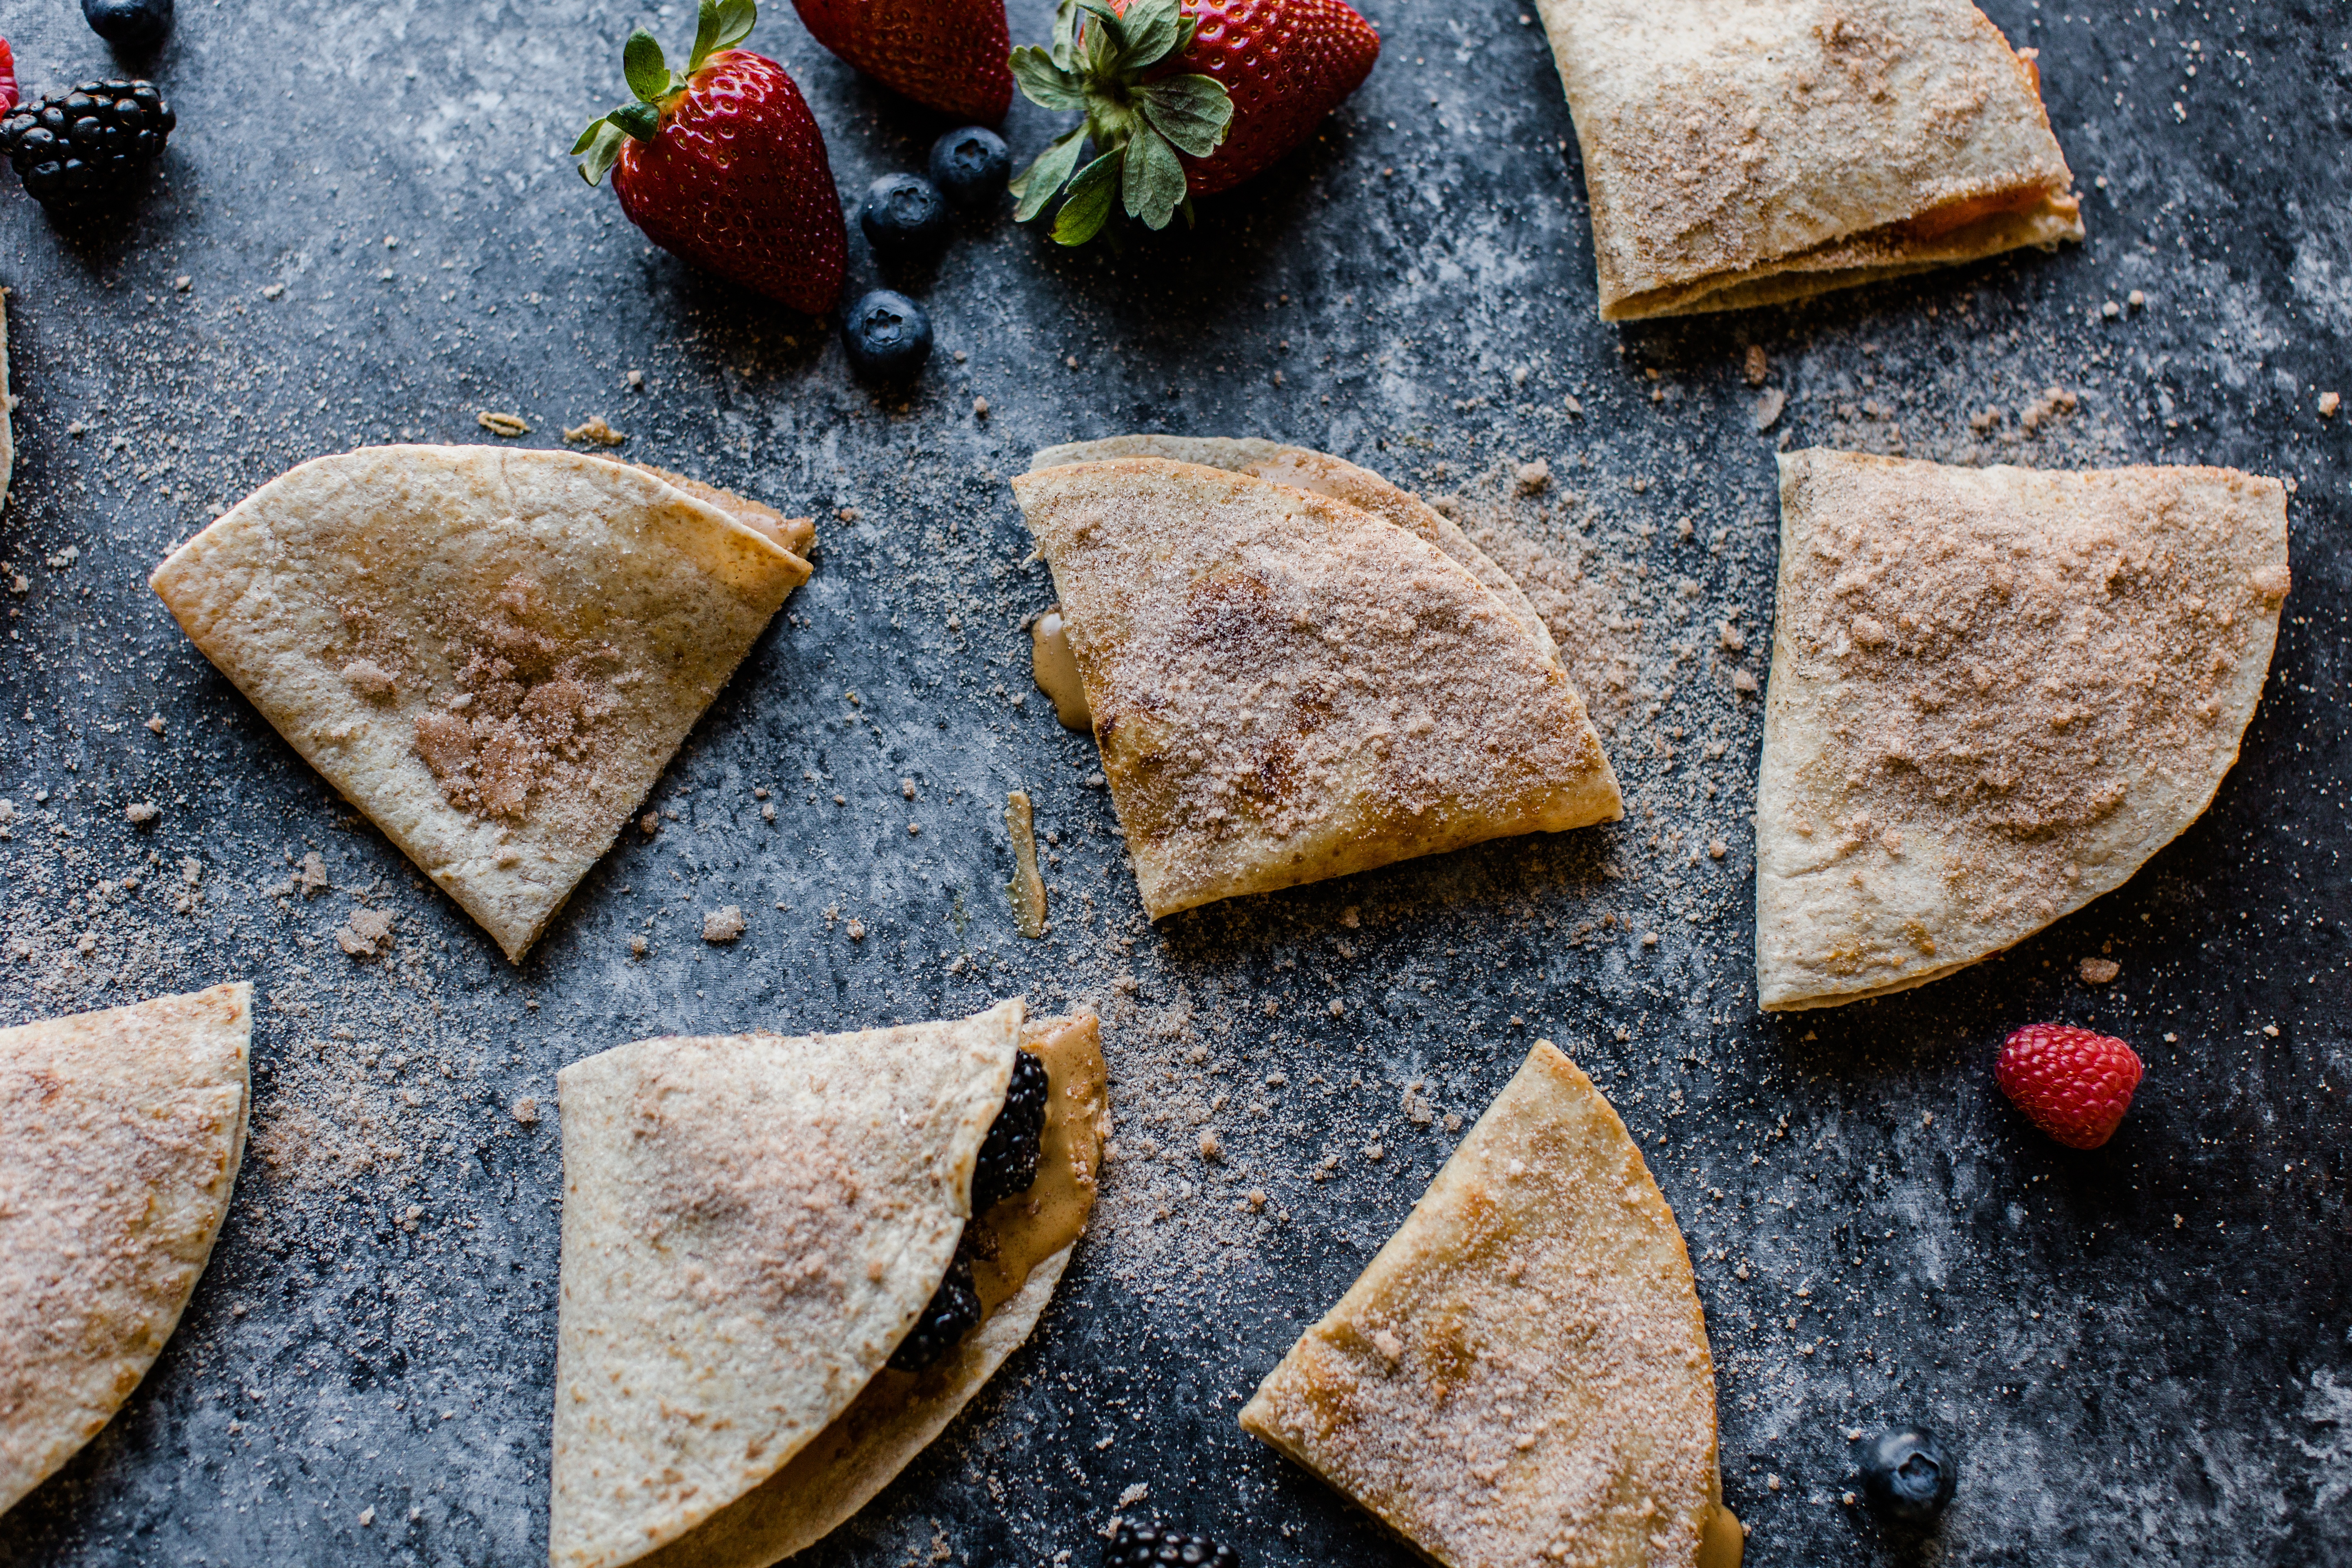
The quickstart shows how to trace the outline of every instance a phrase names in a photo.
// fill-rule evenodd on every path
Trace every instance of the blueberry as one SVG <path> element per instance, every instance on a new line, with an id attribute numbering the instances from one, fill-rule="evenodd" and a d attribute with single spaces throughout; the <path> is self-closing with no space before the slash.
<path id="1" fill-rule="evenodd" d="M 1935 1520 L 1950 1501 L 1956 1489 L 1958 1468 L 1934 1434 L 1926 1427 L 1913 1425 L 1886 1428 L 1864 1442 L 1860 1461 L 1864 1490 L 1873 1507 L 1889 1518 L 1904 1523 L 1924 1525 Z"/>
<path id="2" fill-rule="evenodd" d="M 861 297 L 850 310 L 844 322 L 844 344 L 854 369 L 862 376 L 883 381 L 909 381 L 925 363 L 932 348 L 932 331 L 925 312 L 914 301 L 893 290 L 876 289 Z"/>
<path id="3" fill-rule="evenodd" d="M 940 188 L 921 177 L 908 174 L 880 176 L 870 184 L 859 214 L 860 226 L 872 247 L 884 254 L 916 253 L 933 249 L 945 239 L 950 217 Z"/>
<path id="4" fill-rule="evenodd" d="M 996 133 L 982 126 L 968 126 L 944 133 L 933 144 L 928 160 L 931 179 L 950 201 L 961 206 L 974 206 L 990 202 L 1006 188 L 1012 163 L 1008 146 Z"/>
<path id="5" fill-rule="evenodd" d="M 90 28 L 110 43 L 132 48 L 145 48 L 160 43 L 170 28 L 173 15 L 173 0 L 82 0 L 82 11 Z"/>

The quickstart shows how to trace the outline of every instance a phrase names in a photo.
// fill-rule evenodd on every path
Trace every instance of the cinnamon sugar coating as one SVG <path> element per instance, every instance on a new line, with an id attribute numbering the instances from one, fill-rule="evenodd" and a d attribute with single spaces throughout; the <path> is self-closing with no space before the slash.
<path id="1" fill-rule="evenodd" d="M 1582 703 L 1556 663 L 1467 570 L 1424 540 L 1344 502 L 1255 478 L 1155 458 L 1049 467 L 1013 481 L 1025 516 L 1052 567 L 1118 812 L 1152 918 L 1230 896 L 1280 889 L 1517 833 L 1571 828 L 1622 815 L 1622 799 Z"/>
<path id="2" fill-rule="evenodd" d="M 1921 984 L 1996 952 L 2120 883 L 2201 814 L 2234 758 L 2266 673 L 2288 579 L 2284 489 L 2278 482 L 2221 468 L 2147 468 L 2069 473 L 1965 468 L 1811 449 L 1782 458 L 1782 549 L 1758 814 L 1759 996 L 1766 1009 L 1825 1005 Z"/>

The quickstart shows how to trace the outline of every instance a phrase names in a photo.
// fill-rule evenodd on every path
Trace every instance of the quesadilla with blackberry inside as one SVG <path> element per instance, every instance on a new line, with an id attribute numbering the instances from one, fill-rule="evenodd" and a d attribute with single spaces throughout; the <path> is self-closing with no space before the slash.
<path id="1" fill-rule="evenodd" d="M 1622 799 L 1598 736 L 1528 600 L 1451 522 L 1372 474 L 1319 454 L 1259 442 L 1142 437 L 1047 449 L 1013 487 L 1060 596 L 1054 617 L 1081 691 L 1056 709 L 1090 723 L 1148 912 L 1154 919 L 1222 899 L 1295 886 L 1513 835 L 1573 828 L 1622 816 Z"/>
<path id="2" fill-rule="evenodd" d="M 553 1568 L 763 1568 L 813 1544 L 866 1504 L 946 1426 L 1033 1330 L 1063 1273 L 1091 1208 L 1107 1119 L 1098 1026 L 1091 1013 L 1027 1023 L 1017 1000 L 971 1018 L 796 1039 L 764 1034 L 637 1041 L 572 1065 L 559 1076 L 565 1174 L 551 1516 Z"/>

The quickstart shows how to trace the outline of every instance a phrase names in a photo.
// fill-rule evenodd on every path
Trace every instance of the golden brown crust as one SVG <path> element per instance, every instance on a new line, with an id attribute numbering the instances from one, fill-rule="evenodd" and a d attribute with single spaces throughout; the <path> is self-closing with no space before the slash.
<path id="1" fill-rule="evenodd" d="M 1339 1302 L 1269 1373 L 1240 1416 L 1243 1427 L 1322 1475 L 1444 1568 L 1517 1568 L 1555 1562 L 1584 1568 L 1653 1568 L 1693 1563 L 1719 1499 L 1712 1361 L 1685 1248 L 1673 1215 L 1612 1108 L 1582 1073 L 1549 1042 L 1538 1042 L 1518 1074 L 1469 1133 L 1402 1226 Z"/>
<path id="2" fill-rule="evenodd" d="M 97 1434 L 137 1385 L 173 1331 L 204 1268 L 229 1205 L 247 1128 L 251 987 L 240 983 L 119 1008 L 0 1030 L 0 1512 L 5 1512 Z"/>
<path id="3" fill-rule="evenodd" d="M 1248 476 L 1154 458 L 1049 467 L 1013 481 L 1025 517 L 1053 570 L 1122 828 L 1152 918 L 1223 898 L 1297 885 L 1508 835 L 1572 828 L 1622 814 L 1617 785 L 1579 698 L 1558 666 L 1463 566 L 1406 531 L 1339 501 Z"/>
<path id="4" fill-rule="evenodd" d="M 767 504 L 653 465 L 639 462 L 628 465 L 659 479 L 693 498 L 712 504 L 740 522 L 758 531 L 804 562 L 813 549 L 815 534 L 813 517 L 791 518 Z"/>
<path id="5" fill-rule="evenodd" d="M 2219 468 L 2146 468 L 2067 473 L 1961 468 L 1811 449 L 1782 458 L 1780 574 L 1759 795 L 1758 956 L 1760 1002 L 1767 1010 L 1823 1005 L 1906 989 L 1990 956 L 2120 883 L 2202 813 L 2231 763 L 2263 688 L 2288 580 L 2284 489 L 2277 481 Z"/>
<path id="6" fill-rule="evenodd" d="M 1591 208 L 1601 317 L 1621 320 L 1758 305 L 2084 235 L 2067 166 L 2048 122 L 2033 70 L 1969 0 L 1770 0 L 1735 5 L 1697 0 L 1538 0 L 1580 136 Z"/>

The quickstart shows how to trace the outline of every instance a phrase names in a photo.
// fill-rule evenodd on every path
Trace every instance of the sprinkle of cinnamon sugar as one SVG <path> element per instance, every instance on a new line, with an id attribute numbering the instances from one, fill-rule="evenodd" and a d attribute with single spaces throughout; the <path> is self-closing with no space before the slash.
<path id="1" fill-rule="evenodd" d="M 417 715 L 415 746 L 451 804 L 478 816 L 515 820 L 525 816 L 535 792 L 583 789 L 596 769 L 595 728 L 614 708 L 605 687 L 618 657 L 600 645 L 576 644 L 541 629 L 546 616 L 543 589 L 535 580 L 519 574 L 508 580 L 485 614 L 457 625 L 453 641 L 463 657 L 454 692 L 445 695 L 441 710 Z"/>

